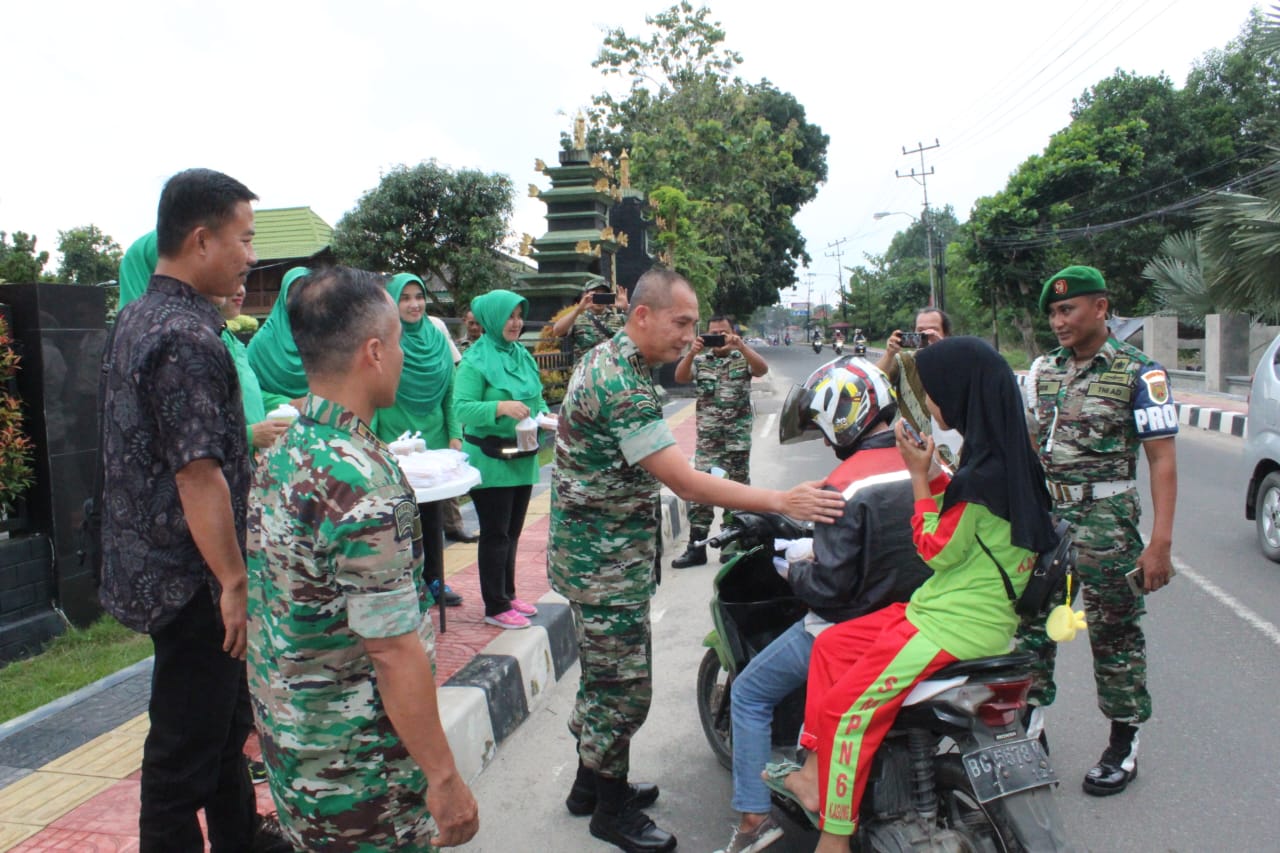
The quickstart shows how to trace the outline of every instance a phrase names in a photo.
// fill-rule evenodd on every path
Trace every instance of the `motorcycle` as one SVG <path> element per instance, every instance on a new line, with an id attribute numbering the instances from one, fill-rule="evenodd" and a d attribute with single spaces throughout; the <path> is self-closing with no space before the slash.
<path id="1" fill-rule="evenodd" d="M 821 353 L 822 347 L 822 343 L 820 339 L 815 338 L 812 342 L 813 351 L 816 353 Z"/>
<path id="2" fill-rule="evenodd" d="M 838 340 L 833 341 L 832 347 L 835 355 L 838 356 L 842 355 L 843 351 L 843 341 L 836 339 Z"/>
<path id="3" fill-rule="evenodd" d="M 1057 780 L 1041 740 L 1028 738 L 1021 722 L 1031 681 L 1031 655 L 1014 653 L 954 663 L 914 687 L 874 758 L 851 848 L 864 851 L 913 851 L 1007 853 L 1014 851 L 1063 851 L 1080 849 L 1067 842 L 1053 795 Z M 730 712 L 733 681 L 751 659 L 807 612 L 772 564 L 774 538 L 793 539 L 811 535 L 812 527 L 777 514 L 735 513 L 734 522 L 705 543 L 718 548 L 738 541 L 740 550 L 717 574 L 710 606 L 714 627 L 702 643 L 708 649 L 697 671 L 697 704 L 704 733 L 719 763 L 732 769 L 732 730 Z M 772 744 L 781 757 L 804 763 L 795 742 L 803 722 L 805 691 L 800 688 L 785 699 L 774 710 Z M 774 802 L 801 826 L 810 825 L 795 802 L 775 794 Z"/>

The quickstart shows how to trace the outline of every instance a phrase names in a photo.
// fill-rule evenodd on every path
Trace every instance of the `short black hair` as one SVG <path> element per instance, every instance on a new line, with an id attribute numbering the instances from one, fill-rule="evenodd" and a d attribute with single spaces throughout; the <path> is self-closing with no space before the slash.
<path id="1" fill-rule="evenodd" d="M 378 275 L 365 271 L 339 266 L 318 269 L 296 281 L 289 290 L 286 307 L 293 335 L 304 369 L 308 376 L 329 376 L 341 373 L 347 366 L 356 350 L 372 337 L 379 337 L 388 316 L 399 316 Z"/>
<path id="2" fill-rule="evenodd" d="M 652 310 L 668 309 L 674 302 L 672 291 L 681 284 L 692 290 L 692 286 L 684 276 L 669 268 L 654 266 L 641 275 L 632 292 L 629 307 L 629 313 L 641 304 L 647 306 Z"/>
<path id="3" fill-rule="evenodd" d="M 916 311 L 915 318 L 924 313 L 937 313 L 940 317 L 944 337 L 952 337 L 952 321 L 948 314 L 940 308 L 929 306 L 925 306 Z"/>
<path id="4" fill-rule="evenodd" d="M 180 252 L 184 240 L 193 229 L 200 226 L 217 229 L 233 215 L 239 202 L 254 202 L 259 198 L 239 181 L 215 170 L 196 168 L 177 173 L 167 181 L 162 191 L 157 212 L 157 251 L 159 256 L 172 258 Z"/>

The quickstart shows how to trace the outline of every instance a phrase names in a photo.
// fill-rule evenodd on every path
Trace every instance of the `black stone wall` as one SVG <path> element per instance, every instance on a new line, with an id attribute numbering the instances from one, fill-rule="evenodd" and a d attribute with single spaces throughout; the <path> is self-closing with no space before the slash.
<path id="1" fill-rule="evenodd" d="M 53 284 L 0 284 L 0 302 L 12 308 L 12 335 L 21 347 L 22 363 L 17 378 L 29 435 L 35 444 L 36 482 L 27 498 L 31 533 L 45 537 L 52 554 L 50 597 L 76 625 L 86 625 L 100 614 L 94 573 L 78 559 L 79 536 L 84 504 L 92 489 L 98 449 L 97 386 L 106 334 L 104 293 L 101 288 Z M 0 576 L 12 571 L 0 562 Z"/>

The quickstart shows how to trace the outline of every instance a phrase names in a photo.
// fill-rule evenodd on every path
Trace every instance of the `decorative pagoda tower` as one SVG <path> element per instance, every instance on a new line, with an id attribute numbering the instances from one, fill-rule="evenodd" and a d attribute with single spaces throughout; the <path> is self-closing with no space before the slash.
<path id="1" fill-rule="evenodd" d="M 535 161 L 535 169 L 551 179 L 551 189 L 543 191 L 533 184 L 529 184 L 529 195 L 545 201 L 548 231 L 536 240 L 525 234 L 520 253 L 530 257 L 538 264 L 538 271 L 519 276 L 517 288 L 530 302 L 529 320 L 546 321 L 565 306 L 578 300 L 587 282 L 605 282 L 612 286 L 616 280 L 616 253 L 628 245 L 627 234 L 617 234 L 609 224 L 610 209 L 622 193 L 610 184 L 614 169 L 597 153 L 593 154 L 586 149 L 585 120 L 581 113 L 575 118 L 573 148 L 559 153 L 559 167 L 549 167 L 540 159 Z"/>

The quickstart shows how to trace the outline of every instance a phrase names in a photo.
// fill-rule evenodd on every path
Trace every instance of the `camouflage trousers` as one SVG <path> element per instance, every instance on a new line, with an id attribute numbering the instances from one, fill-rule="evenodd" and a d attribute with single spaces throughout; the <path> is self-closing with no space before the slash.
<path id="1" fill-rule="evenodd" d="M 1055 512 L 1070 523 L 1079 555 L 1078 568 L 1090 640 L 1099 708 L 1110 720 L 1138 724 L 1149 719 L 1153 704 L 1147 688 L 1146 642 L 1139 621 L 1145 610 L 1143 597 L 1133 595 L 1124 576 L 1134 566 L 1144 547 L 1137 525 L 1140 509 L 1137 491 L 1086 503 L 1058 505 Z M 1045 634 L 1043 618 L 1032 624 L 1025 620 L 1018 630 L 1017 647 L 1038 656 L 1030 698 L 1035 704 L 1050 705 L 1057 695 L 1053 676 L 1057 645 Z"/>
<path id="2" fill-rule="evenodd" d="M 707 471 L 715 465 L 725 469 L 725 478 L 744 484 L 750 484 L 749 473 L 750 450 L 730 451 L 698 442 L 693 463 L 695 468 L 701 471 Z M 715 506 L 690 502 L 688 509 L 688 520 L 691 533 L 690 540 L 704 537 L 709 531 L 714 519 Z M 728 525 L 733 517 L 730 510 L 724 512 L 723 525 Z M 695 537 L 695 533 L 702 535 Z"/>
<path id="3" fill-rule="evenodd" d="M 652 697 L 652 648 L 649 603 L 625 606 L 600 606 L 571 602 L 580 658 L 581 675 L 576 699 L 569 723 L 569 729 L 578 741 L 579 756 L 584 765 L 607 777 L 625 779 L 629 770 L 630 742 L 647 717 Z"/>

